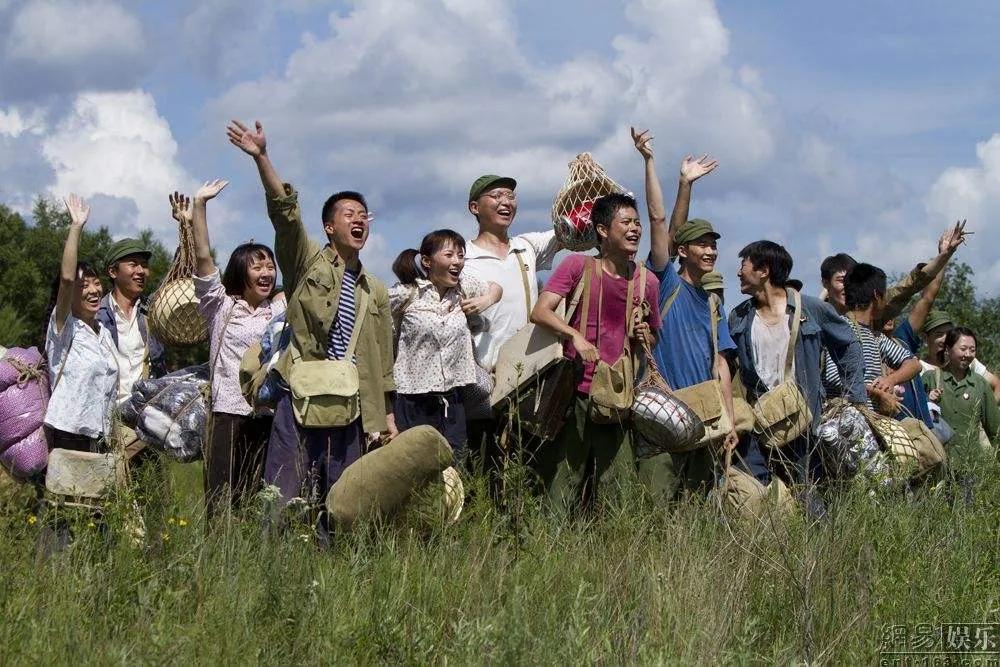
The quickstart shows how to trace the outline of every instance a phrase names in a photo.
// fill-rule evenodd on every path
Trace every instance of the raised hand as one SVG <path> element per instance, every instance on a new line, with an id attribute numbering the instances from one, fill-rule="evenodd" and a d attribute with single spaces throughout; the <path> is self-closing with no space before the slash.
<path id="1" fill-rule="evenodd" d="M 168 196 L 171 206 L 172 217 L 180 223 L 191 223 L 193 219 L 193 211 L 191 207 L 191 198 L 176 191 Z"/>
<path id="2" fill-rule="evenodd" d="M 215 180 L 205 182 L 196 192 L 194 198 L 194 203 L 205 202 L 214 198 L 228 185 L 228 181 L 221 179 L 213 179 Z"/>
<path id="3" fill-rule="evenodd" d="M 90 212 L 90 206 L 84 199 L 75 194 L 70 194 L 64 201 L 71 219 L 71 224 L 76 226 L 81 227 L 87 222 Z"/>
<path id="4" fill-rule="evenodd" d="M 240 122 L 233 119 L 227 127 L 227 135 L 230 142 L 248 154 L 254 157 L 258 157 L 266 153 L 266 139 L 262 125 L 259 121 L 255 121 L 255 131 L 250 130 Z"/>
<path id="5" fill-rule="evenodd" d="M 965 232 L 966 219 L 958 221 L 952 228 L 951 226 L 940 236 L 938 247 L 939 253 L 954 252 L 960 245 L 964 243 L 972 232 Z"/>
<path id="6" fill-rule="evenodd" d="M 652 145 L 653 136 L 649 134 L 649 129 L 638 132 L 636 131 L 635 127 L 630 127 L 631 136 L 638 152 L 642 155 L 644 159 L 649 160 L 653 159 L 654 155 Z"/>
<path id="7" fill-rule="evenodd" d="M 680 175 L 688 184 L 692 183 L 703 176 L 711 172 L 718 166 L 718 162 L 706 154 L 703 154 L 700 158 L 696 159 L 690 155 L 686 156 L 683 160 L 680 169 Z"/>

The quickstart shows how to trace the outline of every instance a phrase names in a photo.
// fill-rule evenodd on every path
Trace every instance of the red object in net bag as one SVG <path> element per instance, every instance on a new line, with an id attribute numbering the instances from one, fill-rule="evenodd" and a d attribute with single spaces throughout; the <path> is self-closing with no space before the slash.
<path id="1" fill-rule="evenodd" d="M 626 192 L 623 188 L 607 175 L 603 168 L 593 160 L 589 153 L 581 153 L 569 165 L 569 174 L 566 182 L 555 198 L 551 215 L 556 236 L 562 246 L 573 251 L 582 251 L 591 249 L 597 246 L 597 236 L 591 221 L 591 213 L 595 199 L 608 194 Z"/>

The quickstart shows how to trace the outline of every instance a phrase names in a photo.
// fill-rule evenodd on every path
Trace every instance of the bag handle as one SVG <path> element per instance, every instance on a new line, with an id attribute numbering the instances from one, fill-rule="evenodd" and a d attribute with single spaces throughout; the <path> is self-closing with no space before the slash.
<path id="1" fill-rule="evenodd" d="M 516 250 L 512 249 L 511 251 L 515 256 L 519 266 L 521 274 L 525 300 L 526 309 L 529 314 L 532 308 L 530 287 L 527 267 L 521 256 L 523 250 Z"/>
<path id="2" fill-rule="evenodd" d="M 713 352 L 711 362 L 713 371 L 713 379 L 720 380 L 721 378 L 716 361 L 719 354 L 718 331 L 720 316 L 719 310 L 720 304 L 718 296 L 713 293 L 709 293 L 709 300 L 712 342 L 712 348 Z"/>

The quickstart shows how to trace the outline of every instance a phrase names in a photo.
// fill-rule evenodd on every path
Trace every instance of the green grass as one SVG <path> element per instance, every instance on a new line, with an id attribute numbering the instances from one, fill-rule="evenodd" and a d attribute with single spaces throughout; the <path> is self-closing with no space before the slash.
<path id="1" fill-rule="evenodd" d="M 691 503 L 668 511 L 654 507 L 636 493 L 624 506 L 606 507 L 593 521 L 556 521 L 522 497 L 503 515 L 473 499 L 456 527 L 413 528 L 407 524 L 372 526 L 338 538 L 330 551 L 318 550 L 301 529 L 266 537 L 253 513 L 207 536 L 202 526 L 197 468 L 174 465 L 173 495 L 160 524 L 150 521 L 151 546 L 136 548 L 120 537 L 120 510 L 108 511 L 109 537 L 79 518 L 77 541 L 66 551 L 40 562 L 34 545 L 42 522 L 29 523 L 31 511 L 24 488 L 2 491 L 0 557 L 0 662 L 14 664 L 187 663 L 191 664 L 488 663 L 870 663 L 876 660 L 883 623 L 997 622 L 1000 615 L 1000 494 L 994 469 L 969 506 L 931 497 L 916 503 L 846 494 L 832 508 L 829 523 L 769 522 L 743 530 L 724 523 L 711 503 Z"/>

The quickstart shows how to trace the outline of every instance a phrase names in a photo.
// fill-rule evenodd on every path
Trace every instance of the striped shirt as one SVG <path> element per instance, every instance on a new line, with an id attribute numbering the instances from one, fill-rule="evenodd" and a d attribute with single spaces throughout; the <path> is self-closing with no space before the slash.
<path id="1" fill-rule="evenodd" d="M 908 350 L 894 340 L 880 333 L 874 332 L 866 326 L 851 324 L 861 343 L 865 368 L 865 383 L 869 384 L 883 375 L 883 363 L 893 369 L 898 369 L 902 364 L 913 356 Z M 824 355 L 825 362 L 823 384 L 828 396 L 842 396 L 844 392 L 843 384 L 839 371 L 828 355 Z"/>
<path id="2" fill-rule="evenodd" d="M 331 326 L 329 334 L 327 350 L 327 358 L 337 360 L 343 360 L 346 355 L 354 329 L 356 317 L 355 289 L 360 272 L 345 270 L 342 283 L 337 313 Z"/>

